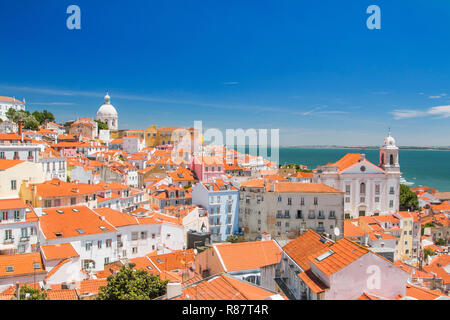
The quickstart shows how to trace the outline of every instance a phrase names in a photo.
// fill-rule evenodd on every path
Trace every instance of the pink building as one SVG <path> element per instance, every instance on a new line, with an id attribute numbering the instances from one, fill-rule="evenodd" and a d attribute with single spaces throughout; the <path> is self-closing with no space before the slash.
<path id="1" fill-rule="evenodd" d="M 211 182 L 215 178 L 221 178 L 221 176 L 225 174 L 224 166 L 225 168 L 225 162 L 223 158 L 215 156 L 200 156 L 196 157 L 193 157 L 191 162 L 189 165 L 189 169 L 196 175 L 197 179 L 201 182 Z"/>

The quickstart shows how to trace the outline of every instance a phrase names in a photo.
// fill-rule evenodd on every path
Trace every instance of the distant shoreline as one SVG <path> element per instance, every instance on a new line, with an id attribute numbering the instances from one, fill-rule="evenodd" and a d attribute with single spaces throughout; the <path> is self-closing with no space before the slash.
<path id="1" fill-rule="evenodd" d="M 311 146 L 281 146 L 278 148 L 305 149 L 358 149 L 377 150 L 381 147 L 377 146 L 321 146 L 313 145 Z M 401 150 L 414 150 L 435 151 L 450 151 L 450 147 L 423 147 L 403 146 L 399 146 L 400 151 Z"/>

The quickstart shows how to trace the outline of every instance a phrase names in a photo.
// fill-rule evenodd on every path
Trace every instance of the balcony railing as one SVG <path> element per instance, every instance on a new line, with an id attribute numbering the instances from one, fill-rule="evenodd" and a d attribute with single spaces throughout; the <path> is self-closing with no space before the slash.
<path id="1" fill-rule="evenodd" d="M 14 242 L 14 238 L 9 238 L 4 240 L 4 244 L 10 244 Z"/>
<path id="2" fill-rule="evenodd" d="M 22 236 L 19 241 L 21 242 L 25 242 L 29 241 L 30 237 L 28 236 Z"/>

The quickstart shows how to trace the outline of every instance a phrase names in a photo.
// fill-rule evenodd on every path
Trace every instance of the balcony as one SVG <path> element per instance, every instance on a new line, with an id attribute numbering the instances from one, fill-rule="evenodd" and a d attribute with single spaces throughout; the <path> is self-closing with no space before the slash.
<path id="1" fill-rule="evenodd" d="M 297 300 L 294 294 L 293 293 L 286 284 L 287 278 L 277 277 L 273 279 L 274 280 L 276 284 L 280 289 L 288 298 L 290 300 Z"/>
<path id="2" fill-rule="evenodd" d="M 10 244 L 14 243 L 14 238 L 9 238 L 4 240 L 4 244 Z"/>
<path id="3" fill-rule="evenodd" d="M 30 237 L 28 236 L 22 236 L 19 241 L 22 242 L 28 242 L 30 239 Z"/>
<path id="4" fill-rule="evenodd" d="M 317 218 L 320 219 L 325 219 L 325 215 L 321 214 L 319 214 Z"/>

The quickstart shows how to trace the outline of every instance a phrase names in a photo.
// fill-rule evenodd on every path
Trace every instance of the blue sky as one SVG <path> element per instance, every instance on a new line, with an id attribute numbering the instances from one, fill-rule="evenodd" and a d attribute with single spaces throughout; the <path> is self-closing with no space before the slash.
<path id="1" fill-rule="evenodd" d="M 162 126 L 192 126 L 195 120 L 203 120 L 203 127 L 228 128 L 279 128 L 281 145 L 339 144 L 344 145 L 379 145 L 390 127 L 399 145 L 450 145 L 450 41 L 450 3 L 444 0 L 336 1 L 272 1 L 214 0 L 178 1 L 112 1 L 17 0 L 0 2 L 0 35 L 3 47 L 0 51 L 0 95 L 26 97 L 28 110 L 49 109 L 61 122 L 83 116 L 94 117 L 107 90 L 119 114 L 119 128 L 144 128 L 154 124 Z M 381 30 L 369 30 L 366 26 L 366 8 L 373 3 L 381 7 Z M 67 7 L 76 3 L 81 9 L 81 30 L 66 29 Z"/>

